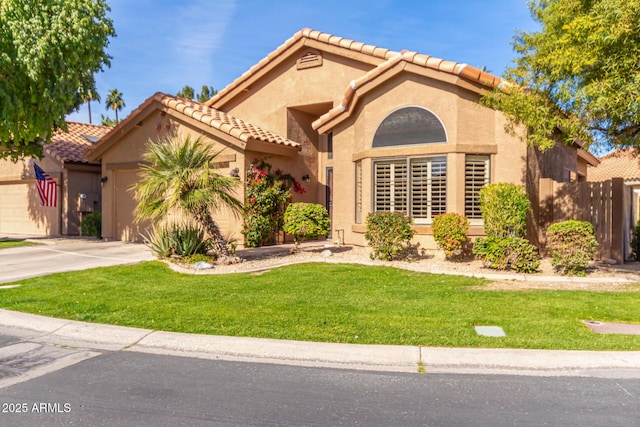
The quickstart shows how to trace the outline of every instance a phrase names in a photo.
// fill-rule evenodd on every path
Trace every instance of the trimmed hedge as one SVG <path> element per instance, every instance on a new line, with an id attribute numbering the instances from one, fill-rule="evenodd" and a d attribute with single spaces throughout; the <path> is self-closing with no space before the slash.
<path id="1" fill-rule="evenodd" d="M 496 269 L 503 270 L 511 269 L 521 273 L 532 273 L 537 271 L 540 265 L 539 256 L 537 248 L 529 243 L 526 239 L 518 237 L 488 237 L 476 239 L 473 250 L 473 254 L 484 260 L 486 266 Z"/>
<path id="2" fill-rule="evenodd" d="M 366 223 L 366 231 L 365 236 L 372 251 L 370 255 L 371 259 L 393 260 L 394 255 L 405 254 L 415 231 L 411 227 L 412 219 L 399 212 L 375 212 L 367 214 Z"/>
<path id="3" fill-rule="evenodd" d="M 443 249 L 447 258 L 452 258 L 462 255 L 468 240 L 468 233 L 470 225 L 469 221 L 465 216 L 455 213 L 447 213 L 436 216 L 433 220 L 432 225 L 432 230 L 434 239 L 440 248 Z"/>
<path id="4" fill-rule="evenodd" d="M 311 239 L 327 235 L 330 228 L 330 217 L 325 207 L 319 204 L 311 203 L 298 202 L 296 203 L 291 203 L 287 208 L 284 214 L 284 223 L 283 230 L 287 233 L 293 235 L 296 247 L 302 239 Z"/>
<path id="5" fill-rule="evenodd" d="M 492 237 L 524 237 L 526 233 L 526 218 L 527 214 L 530 209 L 530 202 L 523 186 L 507 183 L 493 183 L 485 186 L 481 189 L 479 194 L 480 200 L 480 208 L 484 224 L 484 229 L 487 236 Z"/>
<path id="6" fill-rule="evenodd" d="M 548 227 L 547 232 L 547 248 L 551 255 L 552 259 L 552 265 L 564 273 L 583 275 L 585 274 L 585 270 L 593 259 L 598 247 L 593 226 L 591 223 L 585 221 L 571 220 L 555 223 Z"/>

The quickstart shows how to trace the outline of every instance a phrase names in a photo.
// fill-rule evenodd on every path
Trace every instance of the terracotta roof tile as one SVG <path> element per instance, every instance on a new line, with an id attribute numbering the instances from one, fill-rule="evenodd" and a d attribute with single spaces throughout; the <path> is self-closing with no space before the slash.
<path id="1" fill-rule="evenodd" d="M 210 106 L 217 100 L 223 97 L 228 93 L 265 67 L 274 59 L 280 56 L 290 47 L 297 42 L 304 39 L 314 40 L 334 46 L 352 51 L 363 53 L 383 60 L 390 58 L 398 53 L 387 49 L 363 43 L 326 33 L 306 28 L 294 34 L 294 35 L 248 70 L 213 97 L 204 104 Z"/>
<path id="2" fill-rule="evenodd" d="M 158 103 L 164 107 L 189 117 L 205 125 L 219 130 L 246 143 L 251 139 L 300 149 L 301 145 L 296 142 L 270 131 L 263 129 L 230 115 L 195 101 L 157 92 L 146 100 L 134 110 L 117 126 L 109 131 L 93 149 L 88 152 L 88 156 L 97 158 L 106 148 L 103 144 L 109 144 L 111 139 L 120 134 L 122 129 L 130 122 L 137 119 L 138 115 L 154 103 Z"/>
<path id="3" fill-rule="evenodd" d="M 495 88 L 500 86 L 502 80 L 499 78 L 469 65 L 445 60 L 411 51 L 404 50 L 392 56 L 362 76 L 352 82 L 345 90 L 341 104 L 329 111 L 312 123 L 313 128 L 317 129 L 324 124 L 332 120 L 346 110 L 356 89 L 371 81 L 401 61 L 414 64 L 422 67 L 432 69 L 454 75 L 458 75 L 467 79 L 481 84 L 489 88 Z"/>
<path id="4" fill-rule="evenodd" d="M 104 135 L 111 129 L 110 127 L 80 123 L 67 121 L 67 132 L 60 129 L 53 134 L 50 144 L 44 146 L 45 153 L 63 163 L 66 162 L 89 163 L 86 154 L 87 150 L 92 147 L 97 140 Z"/>
<path id="5" fill-rule="evenodd" d="M 600 157 L 600 164 L 596 167 L 589 168 L 587 174 L 588 181 L 598 182 L 608 180 L 612 178 L 622 178 L 627 181 L 640 181 L 640 153 L 637 149 L 629 148 L 623 148 L 615 151 L 607 155 Z"/>

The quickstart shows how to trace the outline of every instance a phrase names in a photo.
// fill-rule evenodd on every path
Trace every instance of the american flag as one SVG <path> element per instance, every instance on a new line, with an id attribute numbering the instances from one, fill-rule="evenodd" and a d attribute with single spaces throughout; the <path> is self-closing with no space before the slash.
<path id="1" fill-rule="evenodd" d="M 36 179 L 36 184 L 40 201 L 42 206 L 52 207 L 56 207 L 57 203 L 57 186 L 55 181 L 34 162 L 33 162 Z"/>

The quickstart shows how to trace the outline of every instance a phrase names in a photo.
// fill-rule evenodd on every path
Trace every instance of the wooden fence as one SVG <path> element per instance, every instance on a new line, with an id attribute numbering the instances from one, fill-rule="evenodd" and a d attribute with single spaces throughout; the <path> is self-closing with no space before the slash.
<path id="1" fill-rule="evenodd" d="M 629 245 L 631 209 L 631 188 L 624 185 L 623 179 L 617 178 L 602 182 L 581 182 L 561 183 L 544 177 L 539 183 L 538 200 L 534 201 L 533 212 L 533 219 L 534 229 L 529 231 L 534 233 L 534 237 L 542 253 L 545 253 L 546 233 L 547 227 L 556 222 L 571 219 L 587 221 L 594 225 L 596 236 L 599 246 L 596 259 L 605 260 L 612 259 L 621 264 L 629 255 Z"/>

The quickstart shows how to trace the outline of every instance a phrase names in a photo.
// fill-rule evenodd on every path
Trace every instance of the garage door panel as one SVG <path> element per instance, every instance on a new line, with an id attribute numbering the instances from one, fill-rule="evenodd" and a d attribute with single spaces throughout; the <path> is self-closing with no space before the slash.
<path id="1" fill-rule="evenodd" d="M 44 207 L 40 205 L 35 186 L 35 183 L 0 184 L 0 233 L 23 234 L 42 236 L 59 234 L 59 226 L 58 221 L 59 207 Z"/>
<path id="2" fill-rule="evenodd" d="M 115 174 L 115 204 L 114 208 L 115 228 L 115 238 L 119 240 L 133 242 L 138 242 L 142 241 L 142 234 L 147 232 L 150 227 L 148 222 L 136 223 L 135 221 L 134 210 L 137 204 L 129 188 L 138 181 L 137 170 L 127 170 L 125 171 L 117 171 Z"/>

